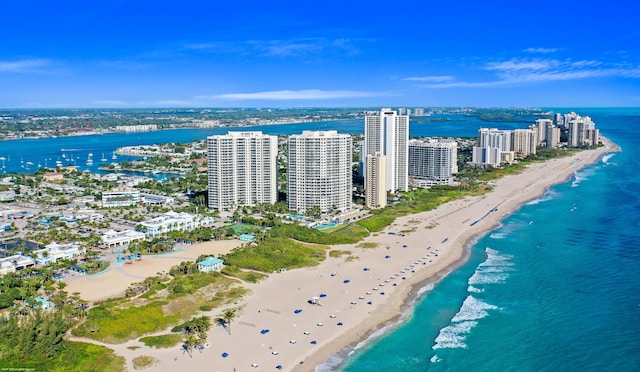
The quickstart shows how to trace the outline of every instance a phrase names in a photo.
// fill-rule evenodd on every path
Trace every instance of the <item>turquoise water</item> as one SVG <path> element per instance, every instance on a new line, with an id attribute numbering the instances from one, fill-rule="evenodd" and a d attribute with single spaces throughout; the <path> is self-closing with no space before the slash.
<path id="1" fill-rule="evenodd" d="M 569 182 L 552 187 L 544 196 L 527 204 L 503 221 L 502 226 L 479 239 L 472 247 L 469 261 L 440 282 L 434 290 L 418 301 L 410 320 L 359 348 L 341 363 L 338 355 L 319 370 L 367 371 L 640 371 L 640 244 L 640 109 L 575 109 L 582 115 L 590 115 L 604 134 L 621 146 L 624 152 L 605 156 L 602 161 L 576 173 Z"/>
<path id="2" fill-rule="evenodd" d="M 590 115 L 604 134 L 620 145 L 623 151 L 577 173 L 570 182 L 553 187 L 541 198 L 524 206 L 504 221 L 502 226 L 479 240 L 472 248 L 469 262 L 446 277 L 423 299 L 418 302 L 409 321 L 360 348 L 342 363 L 340 356 L 332 359 L 337 362 L 320 369 L 349 371 L 578 371 L 640 371 L 640 163 L 640 109 L 551 109 L 556 112 L 575 111 L 582 115 Z M 79 168 L 97 170 L 103 151 L 108 159 L 117 146 L 191 141 L 241 128 L 213 128 L 34 140 L 0 141 L 0 157 L 11 158 L 6 170 L 21 172 L 20 161 L 44 165 L 45 158 L 52 166 L 63 149 L 72 149 L 83 165 L 89 151 L 94 154 L 94 166 Z M 521 123 L 484 123 L 471 119 L 464 122 L 440 123 L 424 123 L 410 127 L 412 136 L 475 136 L 480 125 L 508 129 L 523 127 Z M 290 134 L 308 130 L 336 129 L 341 132 L 355 134 L 363 132 L 363 120 L 254 127 L 241 130 L 260 130 L 270 134 Z"/>

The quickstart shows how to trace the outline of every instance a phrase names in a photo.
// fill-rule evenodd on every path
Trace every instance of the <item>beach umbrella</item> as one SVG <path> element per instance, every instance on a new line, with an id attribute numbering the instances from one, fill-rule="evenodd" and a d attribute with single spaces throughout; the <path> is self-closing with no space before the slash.
<path id="1" fill-rule="evenodd" d="M 228 357 L 229 354 L 225 352 L 224 352 L 220 355 L 224 358 Z"/>
<path id="2" fill-rule="evenodd" d="M 298 314 L 302 312 L 302 310 L 301 309 L 297 309 L 293 311 L 295 312 L 293 313 Z"/>
<path id="3" fill-rule="evenodd" d="M 350 282 L 350 280 L 346 279 L 348 280 L 345 280 L 342 282 L 346 284 Z"/>

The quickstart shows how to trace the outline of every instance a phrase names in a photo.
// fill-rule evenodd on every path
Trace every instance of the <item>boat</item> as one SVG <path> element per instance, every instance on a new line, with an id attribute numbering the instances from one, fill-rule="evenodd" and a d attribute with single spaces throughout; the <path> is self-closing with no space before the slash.
<path id="1" fill-rule="evenodd" d="M 106 162 L 107 160 L 103 152 L 102 155 L 101 162 Z"/>
<path id="2" fill-rule="evenodd" d="M 116 160 L 117 158 L 117 156 L 114 151 L 112 154 L 112 160 Z"/>
<path id="3" fill-rule="evenodd" d="M 93 162 L 92 158 L 93 154 L 91 153 L 89 153 L 86 163 L 87 166 L 93 165 Z"/>

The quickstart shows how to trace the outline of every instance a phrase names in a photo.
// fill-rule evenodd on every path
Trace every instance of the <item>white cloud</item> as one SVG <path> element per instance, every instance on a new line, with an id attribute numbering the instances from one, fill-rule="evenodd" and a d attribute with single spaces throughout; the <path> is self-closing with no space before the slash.
<path id="1" fill-rule="evenodd" d="M 524 49 L 523 52 L 530 53 L 537 53 L 544 54 L 553 53 L 558 51 L 558 48 L 526 48 L 528 49 Z"/>
<path id="2" fill-rule="evenodd" d="M 640 78 L 640 66 L 632 65 L 625 63 L 614 63 L 591 60 L 572 61 L 571 59 L 560 60 L 552 59 L 534 59 L 530 60 L 522 59 L 512 59 L 507 61 L 487 63 L 482 69 L 495 72 L 494 78 L 486 81 L 446 81 L 422 85 L 427 88 L 452 88 L 467 87 L 476 88 L 518 85 L 552 81 L 579 80 L 583 79 L 609 77 L 628 78 Z"/>
<path id="3" fill-rule="evenodd" d="M 50 65 L 50 61 L 43 59 L 25 59 L 27 60 L 9 61 L 0 61 L 0 72 L 19 73 L 28 73 L 43 72 L 43 68 Z"/>
<path id="4" fill-rule="evenodd" d="M 444 75 L 439 76 L 435 75 L 437 76 L 432 76 L 410 77 L 404 78 L 401 80 L 408 81 L 429 82 L 440 83 L 452 81 L 454 80 L 454 76 Z"/>
<path id="5" fill-rule="evenodd" d="M 555 60 L 533 60 L 527 61 L 512 59 L 512 60 L 500 62 L 493 62 L 489 63 L 485 66 L 485 70 L 511 71 L 530 70 L 546 70 L 558 65 L 560 63 Z"/>
<path id="6" fill-rule="evenodd" d="M 249 93 L 231 93 L 207 96 L 199 96 L 195 98 L 200 99 L 225 100 L 310 100 L 348 98 L 360 98 L 365 97 L 388 96 L 393 95 L 389 93 L 342 90 L 337 90 L 329 91 L 313 89 L 307 90 L 287 90 L 269 91 Z"/>

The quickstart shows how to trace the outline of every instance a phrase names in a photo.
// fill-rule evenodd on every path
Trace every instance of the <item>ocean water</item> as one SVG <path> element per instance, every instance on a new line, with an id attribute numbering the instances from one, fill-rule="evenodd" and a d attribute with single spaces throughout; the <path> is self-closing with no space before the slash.
<path id="1" fill-rule="evenodd" d="M 336 356 L 318 370 L 368 371 L 639 371 L 640 364 L 640 161 L 640 109 L 613 109 L 553 108 L 552 111 L 564 113 L 572 111 L 591 116 L 602 133 L 621 146 L 624 152 L 606 156 L 602 161 L 576 173 L 570 181 L 553 187 L 542 197 L 529 203 L 504 220 L 502 226 L 473 243 L 469 261 L 446 277 L 414 305 L 408 321 L 380 332 L 378 337 L 359 346 L 349 357 Z M 38 164 L 53 166 L 63 153 L 74 158 L 82 170 L 97 171 L 103 153 L 111 164 L 111 152 L 121 146 L 201 140 L 209 135 L 225 133 L 229 130 L 260 130 L 269 134 L 292 134 L 307 130 L 334 130 L 352 134 L 363 133 L 363 120 L 340 121 L 238 128 L 187 129 L 141 133 L 8 141 L 0 141 L 0 158 L 4 157 L 5 172 L 33 172 Z M 522 123 L 488 123 L 470 119 L 461 122 L 423 123 L 411 126 L 410 136 L 475 136 L 480 125 L 509 129 L 524 127 Z M 84 166 L 88 153 L 93 153 L 94 166 Z M 116 161 L 129 160 L 121 155 Z"/>
<path id="2" fill-rule="evenodd" d="M 502 225 L 479 239 L 473 244 L 469 261 L 439 282 L 433 290 L 418 300 L 409 319 L 375 338 L 363 343 L 345 359 L 336 356 L 317 370 L 335 370 L 351 372 L 372 371 L 640 371 L 640 161 L 640 109 L 575 109 L 580 115 L 590 115 L 603 134 L 621 146 L 623 152 L 605 156 L 601 161 L 574 174 L 570 181 L 550 188 L 545 195 L 528 203 L 502 221 Z"/>

